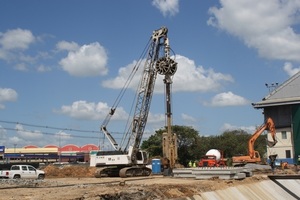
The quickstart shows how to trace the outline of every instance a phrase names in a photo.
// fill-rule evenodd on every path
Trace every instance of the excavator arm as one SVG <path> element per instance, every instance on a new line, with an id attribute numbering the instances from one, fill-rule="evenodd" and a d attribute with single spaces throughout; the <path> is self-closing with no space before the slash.
<path id="1" fill-rule="evenodd" d="M 257 163 L 261 162 L 261 160 L 260 155 L 258 151 L 255 151 L 254 146 L 256 140 L 265 130 L 269 130 L 270 133 L 273 140 L 274 141 L 269 141 L 267 142 L 269 147 L 271 147 L 275 146 L 277 142 L 276 138 L 276 134 L 275 125 L 272 119 L 273 118 L 267 118 L 266 122 L 256 130 L 256 131 L 251 137 L 248 142 L 248 155 L 240 156 L 233 156 L 232 158 L 233 166 L 242 166 L 247 163 Z"/>
<path id="2" fill-rule="evenodd" d="M 252 136 L 248 142 L 248 149 L 250 157 L 252 158 L 256 157 L 256 152 L 255 154 L 254 146 L 255 142 L 260 135 L 266 130 L 269 130 L 271 134 L 273 141 L 269 141 L 267 142 L 269 147 L 274 147 L 277 142 L 276 137 L 275 139 L 276 134 L 275 125 L 272 119 L 271 118 L 267 118 L 266 123 L 265 123 L 259 128 L 257 130 Z"/>

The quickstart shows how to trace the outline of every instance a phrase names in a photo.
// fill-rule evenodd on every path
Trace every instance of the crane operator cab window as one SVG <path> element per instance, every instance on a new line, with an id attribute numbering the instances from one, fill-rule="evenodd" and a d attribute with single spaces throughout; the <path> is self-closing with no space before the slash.
<path id="1" fill-rule="evenodd" d="M 148 161 L 148 156 L 147 152 L 143 151 L 138 151 L 136 155 L 137 160 L 139 164 L 146 164 Z"/>
<path id="2" fill-rule="evenodd" d="M 143 155 L 141 151 L 138 151 L 137 154 L 137 160 L 143 160 Z"/>

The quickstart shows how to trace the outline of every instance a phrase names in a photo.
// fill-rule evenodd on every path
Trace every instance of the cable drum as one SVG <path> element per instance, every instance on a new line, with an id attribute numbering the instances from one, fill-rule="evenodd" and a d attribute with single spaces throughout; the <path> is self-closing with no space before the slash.
<path id="1" fill-rule="evenodd" d="M 169 58 L 168 60 L 166 57 L 163 57 L 158 60 L 157 59 L 156 66 L 156 71 L 161 75 L 174 75 L 177 69 L 177 63 L 173 60 Z"/>

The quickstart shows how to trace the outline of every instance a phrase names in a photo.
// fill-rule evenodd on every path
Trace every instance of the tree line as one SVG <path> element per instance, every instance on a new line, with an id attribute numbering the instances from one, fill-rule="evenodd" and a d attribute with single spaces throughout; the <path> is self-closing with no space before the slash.
<path id="1" fill-rule="evenodd" d="M 223 156 L 228 159 L 229 164 L 230 166 L 231 158 L 232 156 L 243 155 L 248 155 L 248 141 L 253 133 L 249 133 L 243 130 L 230 130 L 224 132 L 220 135 L 205 136 L 201 136 L 198 131 L 193 128 L 188 126 L 184 126 L 174 125 L 172 127 L 173 133 L 177 134 L 178 142 L 178 163 L 182 165 L 187 166 L 189 161 L 199 161 L 201 157 L 205 155 L 208 150 L 213 149 L 217 149 L 223 152 Z M 162 158 L 162 135 L 167 129 L 159 129 L 152 135 L 148 139 L 143 141 L 141 148 L 145 150 L 149 153 L 150 158 Z M 262 158 L 266 157 L 267 150 L 266 146 L 267 140 L 267 135 L 262 133 L 257 139 L 255 143 L 254 149 L 259 152 Z"/>

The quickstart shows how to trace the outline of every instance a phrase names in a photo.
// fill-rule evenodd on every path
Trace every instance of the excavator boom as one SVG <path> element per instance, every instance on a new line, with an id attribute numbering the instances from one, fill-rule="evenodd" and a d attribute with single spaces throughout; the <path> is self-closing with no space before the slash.
<path id="1" fill-rule="evenodd" d="M 233 165 L 237 165 L 245 163 L 256 163 L 261 162 L 261 160 L 260 155 L 258 151 L 255 151 L 254 146 L 255 142 L 260 135 L 266 130 L 268 130 L 272 137 L 273 141 L 268 141 L 267 143 L 269 147 L 271 147 L 275 146 L 277 142 L 276 137 L 276 132 L 275 125 L 272 119 L 273 118 L 267 118 L 266 122 L 256 130 L 254 134 L 251 137 L 248 142 L 248 155 L 242 156 L 236 156 L 232 157 L 232 159 Z"/>

